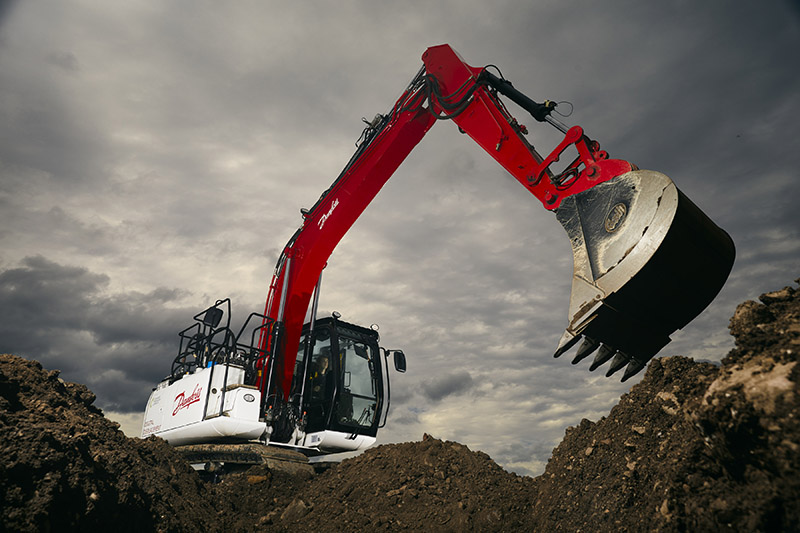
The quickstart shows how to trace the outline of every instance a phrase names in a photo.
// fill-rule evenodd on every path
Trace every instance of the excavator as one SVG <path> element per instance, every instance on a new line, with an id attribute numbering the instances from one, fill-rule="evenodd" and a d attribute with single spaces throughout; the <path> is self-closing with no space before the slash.
<path id="1" fill-rule="evenodd" d="M 595 353 L 589 369 L 593 371 L 608 362 L 607 377 L 621 370 L 623 382 L 638 373 L 670 340 L 670 335 L 693 320 L 718 294 L 732 269 L 735 253 L 733 241 L 663 174 L 611 157 L 578 126 L 568 127 L 552 115 L 558 104 L 547 100 L 539 104 L 515 88 L 495 66 L 471 67 L 447 44 L 426 49 L 422 66 L 390 110 L 368 122 L 346 167 L 310 209 L 301 209 L 302 224 L 284 247 L 275 267 L 263 313 L 252 313 L 235 332 L 231 325 L 230 300 L 220 300 L 194 317 L 193 324 L 179 333 L 181 343 L 169 375 L 156 386 L 148 402 L 141 437 L 158 436 L 170 442 L 198 469 L 277 461 L 302 463 L 306 458 L 366 448 L 375 442 L 378 429 L 385 425 L 390 402 L 389 361 L 399 373 L 406 370 L 403 350 L 381 348 L 377 330 L 345 322 L 338 313 L 318 319 L 317 306 L 323 270 L 335 247 L 407 156 L 437 121 L 451 121 L 491 156 L 560 221 L 571 243 L 574 261 L 567 325 L 553 354 L 558 358 L 579 344 L 571 363 L 575 364 Z M 544 157 L 527 141 L 528 127 L 511 115 L 502 98 L 508 99 L 537 121 L 556 128 L 563 139 Z M 577 156 L 556 166 L 567 150 Z"/>

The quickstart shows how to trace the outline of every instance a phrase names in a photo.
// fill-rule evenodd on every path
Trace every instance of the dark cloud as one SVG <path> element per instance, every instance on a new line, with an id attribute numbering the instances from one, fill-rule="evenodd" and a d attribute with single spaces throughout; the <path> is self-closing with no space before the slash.
<path id="1" fill-rule="evenodd" d="M 420 390 L 424 397 L 434 402 L 440 401 L 448 396 L 462 394 L 472 388 L 474 383 L 472 377 L 468 371 L 458 371 L 428 380 L 423 381 L 420 385 Z"/>
<path id="2" fill-rule="evenodd" d="M 0 0 L 0 30 L 2 30 L 2 26 L 5 21 L 10 14 L 15 5 L 18 3 L 17 0 Z"/>
<path id="3" fill-rule="evenodd" d="M 0 293 L 3 304 L 0 308 L 5 316 L 0 323 L 8 329 L 3 336 L 3 343 L 9 343 L 12 351 L 17 347 L 16 343 L 29 341 L 49 343 L 46 331 L 54 329 L 83 329 L 88 327 L 85 312 L 89 302 L 109 281 L 107 276 L 90 273 L 86 268 L 61 266 L 40 256 L 24 258 L 22 267 L 7 270 L 0 275 Z M 30 335 L 34 332 L 41 332 L 41 335 Z"/>
<path id="4" fill-rule="evenodd" d="M 51 64 L 70 72 L 74 72 L 80 69 L 79 63 L 77 58 L 73 53 L 67 52 L 53 52 L 47 56 L 47 61 Z"/>
<path id="5" fill-rule="evenodd" d="M 20 267 L 5 270 L 0 275 L 0 350 L 38 360 L 48 367 L 63 369 L 65 379 L 91 384 L 99 395 L 101 406 L 111 405 L 122 411 L 141 410 L 150 388 L 143 388 L 142 382 L 151 388 L 168 370 L 170 354 L 177 353 L 177 330 L 195 314 L 185 309 L 171 309 L 165 306 L 183 294 L 180 290 L 159 287 L 146 294 L 134 292 L 108 294 L 109 276 L 91 272 L 86 268 L 60 265 L 41 256 L 24 258 Z"/>
<path id="6" fill-rule="evenodd" d="M 390 415 L 389 419 L 391 424 L 404 425 L 416 424 L 419 423 L 419 414 L 416 412 L 411 410 L 407 410 L 399 414 L 395 411 Z"/>

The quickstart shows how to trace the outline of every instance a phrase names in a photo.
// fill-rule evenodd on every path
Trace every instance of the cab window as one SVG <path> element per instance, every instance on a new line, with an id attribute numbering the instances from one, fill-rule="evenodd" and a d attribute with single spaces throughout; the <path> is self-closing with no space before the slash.
<path id="1" fill-rule="evenodd" d="M 342 386 L 337 407 L 337 421 L 342 425 L 358 427 L 372 427 L 376 414 L 377 398 L 375 382 L 373 378 L 374 356 L 369 345 L 356 340 L 340 336 L 339 343 L 339 352 Z"/>

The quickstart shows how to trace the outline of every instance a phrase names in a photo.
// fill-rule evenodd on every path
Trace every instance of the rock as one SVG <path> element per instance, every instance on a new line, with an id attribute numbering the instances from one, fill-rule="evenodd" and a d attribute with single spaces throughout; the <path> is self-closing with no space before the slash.
<path id="1" fill-rule="evenodd" d="M 780 290 L 762 294 L 759 298 L 763 303 L 768 305 L 779 302 L 786 302 L 791 301 L 794 296 L 795 290 L 791 287 L 787 286 Z"/>
<path id="2" fill-rule="evenodd" d="M 737 306 L 734 314 L 729 323 L 729 328 L 732 335 L 737 338 L 748 334 L 760 325 L 774 321 L 774 316 L 767 306 L 764 304 L 753 301 L 747 301 Z"/>
<path id="3" fill-rule="evenodd" d="M 289 504 L 280 517 L 282 521 L 292 521 L 297 520 L 307 515 L 312 508 L 301 499 L 297 498 Z"/>

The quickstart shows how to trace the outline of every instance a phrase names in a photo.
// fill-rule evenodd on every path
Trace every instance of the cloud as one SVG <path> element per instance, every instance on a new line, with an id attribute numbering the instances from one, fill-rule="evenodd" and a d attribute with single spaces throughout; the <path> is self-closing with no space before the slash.
<path id="1" fill-rule="evenodd" d="M 69 72 L 74 72 L 80 70 L 79 62 L 73 53 L 69 52 L 53 52 L 47 56 L 47 61 L 53 65 Z"/>
<path id="2" fill-rule="evenodd" d="M 458 371 L 440 377 L 425 381 L 419 385 L 422 393 L 425 398 L 434 402 L 439 401 L 448 396 L 461 394 L 472 388 L 473 384 L 473 379 L 469 372 L 465 371 Z"/>
<path id="3" fill-rule="evenodd" d="M 494 452 L 493 459 L 510 471 L 522 475 L 535 476 L 542 472 L 550 455 L 558 442 L 547 442 L 539 440 L 535 440 L 531 442 L 518 442 L 504 443 L 500 444 Z"/>
<path id="4" fill-rule="evenodd" d="M 177 353 L 177 330 L 194 314 L 183 308 L 170 308 L 169 304 L 183 296 L 181 290 L 158 287 L 149 293 L 108 293 L 109 276 L 92 272 L 85 268 L 60 265 L 41 256 L 26 257 L 19 267 L 8 269 L 0 273 L 0 350 L 38 360 L 48 367 L 63 369 L 65 379 L 89 384 L 98 395 L 100 407 L 108 406 L 125 411 L 141 410 L 145 387 L 152 386 L 168 372 L 169 354 Z"/>

